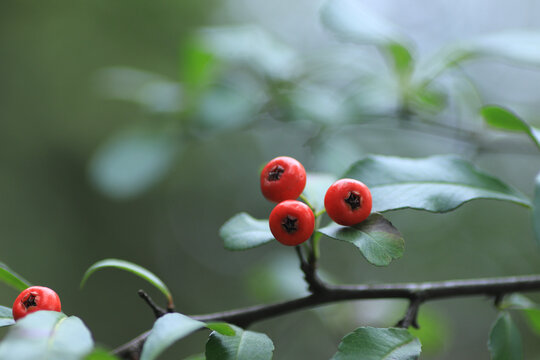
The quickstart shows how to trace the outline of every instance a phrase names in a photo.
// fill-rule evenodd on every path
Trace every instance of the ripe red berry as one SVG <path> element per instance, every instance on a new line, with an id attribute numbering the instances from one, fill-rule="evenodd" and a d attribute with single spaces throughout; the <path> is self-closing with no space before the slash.
<path id="1" fill-rule="evenodd" d="M 39 286 L 33 286 L 26 289 L 19 294 L 14 303 L 12 308 L 13 318 L 16 320 L 20 319 L 29 314 L 41 310 L 47 310 L 61 312 L 61 303 L 58 295 L 50 288 Z"/>
<path id="2" fill-rule="evenodd" d="M 296 200 L 287 200 L 278 204 L 272 211 L 269 218 L 269 223 L 270 229 L 276 240 L 285 245 L 293 246 L 298 245 L 309 239 L 314 230 L 315 222 L 315 218 L 311 209 L 305 204 Z"/>
<path id="3" fill-rule="evenodd" d="M 326 212 L 333 221 L 341 225 L 349 226 L 354 225 L 363 221 L 370 215 L 372 207 L 372 198 L 369 188 L 361 182 L 353 179 L 340 179 L 330 186 L 326 193 L 324 201 Z"/>
<path id="4" fill-rule="evenodd" d="M 286 200 L 293 200 L 298 198 L 304 189 L 306 182 L 306 173 L 304 168 L 300 162 L 293 158 L 285 156 L 281 156 L 273 159 L 263 168 L 260 177 L 261 190 L 265 198 L 274 202 L 280 202 Z"/>

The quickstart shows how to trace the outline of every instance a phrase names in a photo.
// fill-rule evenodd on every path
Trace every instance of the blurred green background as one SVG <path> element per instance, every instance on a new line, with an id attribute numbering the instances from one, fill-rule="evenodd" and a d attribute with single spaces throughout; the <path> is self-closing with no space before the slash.
<path id="1" fill-rule="evenodd" d="M 64 312 L 82 317 L 98 343 L 110 349 L 152 327 L 153 315 L 136 294 L 139 287 L 148 291 L 156 301 L 165 303 L 161 295 L 140 279 L 116 270 L 97 272 L 81 291 L 78 284 L 84 271 L 95 261 L 113 256 L 140 264 L 160 276 L 173 292 L 178 311 L 187 314 L 206 313 L 293 297 L 306 292 L 292 249 L 273 244 L 242 253 L 225 252 L 218 234 L 219 227 L 237 212 L 246 211 L 258 218 L 266 218 L 272 207 L 258 191 L 259 166 L 277 155 L 290 155 L 301 161 L 308 171 L 340 172 L 367 153 L 416 157 L 457 152 L 531 196 L 534 177 L 540 167 L 540 154 L 523 134 L 509 135 L 487 129 L 477 114 L 481 104 L 496 103 L 514 108 L 531 123 L 539 125 L 540 73 L 528 33 L 484 44 L 472 52 L 470 40 L 509 29 L 540 30 L 540 4 L 534 1 L 419 1 L 415 2 L 363 1 L 358 13 L 319 14 L 320 3 L 308 1 L 164 1 L 0 2 L 0 259 L 32 282 L 54 288 L 61 295 Z M 534 241 L 529 210 L 516 205 L 492 201 L 475 201 L 444 215 L 405 210 L 387 215 L 406 238 L 406 255 L 386 268 L 375 268 L 345 244 L 323 241 L 321 267 L 327 278 L 344 283 L 418 281 L 540 273 L 540 252 Z M 262 322 L 252 328 L 267 333 L 276 344 L 275 359 L 328 359 L 344 335 L 360 325 L 391 326 L 400 319 L 403 302 L 365 301 L 301 312 Z M 496 314 L 491 298 L 468 298 L 432 302 L 421 309 L 420 325 L 427 324 L 424 334 L 424 359 L 488 358 L 487 336 Z M 176 344 L 163 358 L 178 359 L 204 350 L 205 334 L 199 333 Z M 540 357 L 539 338 L 520 321 L 527 360 Z M 421 78 L 422 72 L 459 54 L 476 61 L 445 65 L 442 76 Z M 2 285 L 0 304 L 10 306 L 17 293 Z M 352 34 L 341 28 L 344 23 L 359 31 Z M 443 47 L 443 60 L 430 60 Z"/>

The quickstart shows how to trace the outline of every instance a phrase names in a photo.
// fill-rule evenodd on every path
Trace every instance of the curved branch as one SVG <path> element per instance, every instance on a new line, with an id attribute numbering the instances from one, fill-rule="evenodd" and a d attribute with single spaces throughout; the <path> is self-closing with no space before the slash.
<path id="1" fill-rule="evenodd" d="M 292 312 L 315 307 L 330 303 L 349 300 L 378 299 L 409 299 L 412 303 L 403 321 L 411 323 L 402 325 L 407 327 L 411 325 L 420 304 L 427 301 L 446 298 L 484 295 L 500 299 L 507 294 L 517 292 L 540 291 L 540 275 L 528 275 L 520 276 L 432 282 L 362 285 L 328 285 L 320 282 L 319 286 L 323 286 L 318 291 L 308 296 L 278 303 L 254 306 L 235 310 L 201 315 L 192 315 L 191 318 L 202 321 L 223 321 L 243 327 L 247 327 L 253 323 Z M 138 359 L 142 346 L 148 335 L 148 331 L 115 350 L 115 354 L 125 359 Z"/>

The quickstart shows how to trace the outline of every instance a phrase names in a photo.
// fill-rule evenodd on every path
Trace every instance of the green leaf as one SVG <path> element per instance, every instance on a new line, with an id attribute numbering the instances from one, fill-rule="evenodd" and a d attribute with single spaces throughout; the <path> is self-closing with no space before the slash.
<path id="1" fill-rule="evenodd" d="M 133 197 L 147 190 L 162 180 L 169 171 L 179 150 L 171 134 L 164 132 L 155 132 L 136 129 L 123 132 L 111 138 L 98 149 L 91 160 L 89 167 L 89 174 L 92 181 L 99 190 L 111 197 L 121 199 Z"/>
<path id="2" fill-rule="evenodd" d="M 7 335 L 0 344 L 0 360 L 7 360 L 13 359 L 22 360 L 45 359 L 66 360 L 79 360 L 91 351 L 94 345 L 90 332 L 79 318 L 73 316 L 69 317 L 59 312 L 39 311 L 28 315 L 18 321 L 10 329 Z"/>
<path id="3" fill-rule="evenodd" d="M 171 305 L 172 301 L 172 296 L 165 283 L 154 274 L 148 270 L 138 265 L 124 260 L 116 259 L 106 259 L 99 261 L 89 267 L 83 276 L 80 286 L 82 288 L 89 277 L 98 270 L 111 267 L 130 272 L 142 278 L 150 283 L 163 293 Z"/>
<path id="4" fill-rule="evenodd" d="M 307 175 L 306 186 L 303 192 L 303 196 L 308 200 L 310 204 L 315 210 L 317 212 L 320 210 L 324 209 L 324 198 L 327 190 L 337 179 L 334 175 L 322 173 L 308 173 Z"/>
<path id="5" fill-rule="evenodd" d="M 416 358 L 421 353 L 421 345 L 418 339 L 412 336 L 406 329 L 394 328 L 384 328 L 360 327 L 344 337 L 338 348 L 338 352 L 332 357 L 332 360 L 354 360 L 358 359 L 367 360 L 410 360 Z"/>
<path id="6" fill-rule="evenodd" d="M 535 176 L 535 181 L 533 205 L 532 218 L 533 216 L 533 228 L 535 235 L 536 241 L 540 246 L 540 172 Z"/>
<path id="7" fill-rule="evenodd" d="M 501 312 L 494 324 L 490 332 L 488 344 L 488 348 L 491 354 L 491 360 L 523 360 L 523 353 L 521 337 L 519 331 L 513 322 L 508 312 Z"/>
<path id="8" fill-rule="evenodd" d="M 273 343 L 267 335 L 260 333 L 250 331 L 246 331 L 233 325 L 235 332 L 235 336 L 228 336 L 213 332 L 210 336 L 206 346 L 206 360 L 268 360 L 272 359 L 274 347 Z"/>
<path id="9" fill-rule="evenodd" d="M 148 337 L 143 346 L 141 356 L 141 360 L 151 360 L 155 359 L 165 350 L 178 340 L 201 328 L 206 327 L 204 323 L 190 318 L 184 315 L 177 313 L 169 313 L 157 319 Z"/>
<path id="10" fill-rule="evenodd" d="M 524 295 L 515 293 L 505 297 L 503 302 L 500 306 L 501 309 L 521 310 L 521 314 L 525 317 L 527 323 L 531 329 L 533 331 L 538 335 L 540 335 L 540 305 L 534 302 Z"/>
<path id="11" fill-rule="evenodd" d="M 206 326 L 209 329 L 217 332 L 223 335 L 229 336 L 233 336 L 235 335 L 235 331 L 233 327 L 229 324 L 221 322 L 213 322 L 211 323 L 207 323 Z"/>
<path id="12" fill-rule="evenodd" d="M 12 309 L 7 307 L 1 306 L 0 307 L 0 327 L 2 327 L 12 325 L 15 323 L 12 316 Z"/>
<path id="13" fill-rule="evenodd" d="M 529 199 L 515 189 L 505 184 L 496 178 L 481 171 L 465 160 L 451 155 L 442 155 L 416 159 L 373 155 L 366 157 L 353 165 L 344 176 L 362 181 L 370 188 L 373 200 L 373 212 L 381 212 L 409 208 L 437 212 L 445 212 L 450 211 L 469 201 L 476 199 L 491 199 L 508 201 L 529 207 L 531 206 Z"/>
<path id="14" fill-rule="evenodd" d="M 494 105 L 483 106 L 481 110 L 481 114 L 486 122 L 490 125 L 496 128 L 506 130 L 524 132 L 532 139 L 536 146 L 540 148 L 540 130 L 533 127 L 528 124 L 522 119 L 514 113 L 507 109 Z"/>
<path id="15" fill-rule="evenodd" d="M 181 50 L 181 56 L 180 75 L 182 82 L 182 84 L 186 86 L 187 90 L 192 92 L 197 91 L 209 85 L 215 76 L 217 64 L 217 59 L 205 46 L 203 42 L 198 36 L 195 36 L 184 43 L 184 45 Z"/>
<path id="16" fill-rule="evenodd" d="M 84 360 L 118 360 L 119 358 L 112 354 L 108 351 L 103 349 L 94 349 L 93 351 L 84 358 Z"/>
<path id="17" fill-rule="evenodd" d="M 22 291 L 31 286 L 29 282 L 12 270 L 4 263 L 0 262 L 0 280 L 18 291 Z"/>
<path id="18" fill-rule="evenodd" d="M 225 248 L 233 251 L 250 249 L 270 242 L 274 239 L 269 227 L 268 220 L 259 220 L 255 219 L 246 213 L 242 212 L 229 219 L 221 228 L 219 232 L 220 236 L 224 241 Z"/>
<path id="19" fill-rule="evenodd" d="M 331 238 L 351 243 L 359 249 L 368 262 L 374 265 L 381 266 L 386 266 L 394 259 L 400 258 L 404 251 L 404 239 L 396 228 L 386 219 L 381 215 L 376 213 L 371 215 L 364 221 L 351 227 L 340 225 L 333 223 L 317 231 Z"/>
<path id="20" fill-rule="evenodd" d="M 414 63 L 413 58 L 408 48 L 401 44 L 396 42 L 392 42 L 387 45 L 387 49 L 392 61 L 395 70 L 397 74 L 405 75 L 410 73 L 413 68 Z"/>

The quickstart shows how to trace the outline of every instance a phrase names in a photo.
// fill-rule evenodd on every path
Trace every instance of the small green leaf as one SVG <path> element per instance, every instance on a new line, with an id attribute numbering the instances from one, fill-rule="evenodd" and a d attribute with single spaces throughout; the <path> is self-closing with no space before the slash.
<path id="1" fill-rule="evenodd" d="M 213 322 L 211 323 L 207 323 L 206 326 L 209 329 L 217 332 L 223 335 L 229 336 L 233 336 L 235 335 L 235 331 L 233 327 L 229 324 L 221 322 Z"/>
<path id="2" fill-rule="evenodd" d="M 523 360 L 523 353 L 521 337 L 519 331 L 512 320 L 509 313 L 505 311 L 500 313 L 490 332 L 488 346 L 489 352 L 490 350 L 492 360 Z"/>
<path id="3" fill-rule="evenodd" d="M 410 360 L 418 357 L 421 351 L 421 345 L 418 339 L 412 336 L 406 329 L 394 328 L 384 328 L 360 327 L 344 337 L 338 348 L 338 352 L 332 357 L 332 360 L 355 360 L 359 359 L 366 360 Z"/>
<path id="4" fill-rule="evenodd" d="M 327 190 L 337 179 L 334 175 L 322 173 L 308 173 L 307 176 L 306 186 L 303 192 L 303 196 L 308 200 L 311 206 L 313 206 L 316 212 L 320 210 L 324 209 L 324 198 Z"/>
<path id="5" fill-rule="evenodd" d="M 141 356 L 141 360 L 151 360 L 155 359 L 164 351 L 174 343 L 180 339 L 201 328 L 206 327 L 204 323 L 190 318 L 184 315 L 177 313 L 169 313 L 157 319 L 148 337 L 143 346 Z"/>
<path id="6" fill-rule="evenodd" d="M 174 138 L 167 132 L 144 131 L 140 129 L 130 129 L 114 136 L 101 146 L 94 155 L 89 165 L 89 175 L 96 187 L 105 194 L 113 198 L 124 199 L 136 196 L 150 188 L 162 180 L 171 168 L 179 150 Z"/>
<path id="7" fill-rule="evenodd" d="M 249 249 L 271 242 L 274 238 L 269 227 L 268 220 L 259 220 L 255 219 L 248 214 L 242 212 L 229 219 L 221 228 L 219 232 L 220 236 L 224 241 L 225 248 L 232 251 Z"/>
<path id="8" fill-rule="evenodd" d="M 364 221 L 352 227 L 340 225 L 333 223 L 317 231 L 331 238 L 351 243 L 359 249 L 368 262 L 374 265 L 381 266 L 386 266 L 394 259 L 400 258 L 404 251 L 404 239 L 396 228 L 387 220 L 381 215 L 376 213 L 371 215 Z"/>
<path id="9" fill-rule="evenodd" d="M 119 358 L 112 354 L 108 351 L 103 349 L 94 349 L 91 353 L 84 358 L 84 360 L 119 360 Z"/>
<path id="10" fill-rule="evenodd" d="M 12 325 L 15 323 L 13 318 L 12 315 L 12 309 L 7 307 L 1 306 L 0 307 L 0 327 L 2 327 Z"/>
<path id="11" fill-rule="evenodd" d="M 2 281 L 8 285 L 19 291 L 22 291 L 31 286 L 30 283 L 8 267 L 5 263 L 0 262 L 0 281 Z"/>
<path id="12" fill-rule="evenodd" d="M 441 155 L 416 159 L 373 155 L 365 158 L 352 165 L 344 176 L 362 181 L 370 188 L 373 200 L 373 212 L 381 212 L 409 208 L 434 212 L 445 212 L 453 210 L 463 204 L 475 199 L 492 199 L 512 202 L 529 207 L 531 206 L 529 199 L 517 190 L 505 184 L 500 180 L 481 171 L 465 160 L 451 155 Z"/>
<path id="13" fill-rule="evenodd" d="M 196 92 L 210 84 L 214 77 L 216 72 L 217 62 L 215 55 L 210 52 L 204 45 L 203 41 L 197 36 L 195 36 L 184 43 L 181 52 L 180 77 L 187 90 L 192 92 Z"/>
<path id="14" fill-rule="evenodd" d="M 144 279 L 153 285 L 165 295 L 169 302 L 169 304 L 172 304 L 172 296 L 165 283 L 154 274 L 148 270 L 138 265 L 124 260 L 116 259 L 105 259 L 100 261 L 99 261 L 89 267 L 83 276 L 80 286 L 82 288 L 89 277 L 98 270 L 111 267 L 130 272 Z"/>
<path id="15" fill-rule="evenodd" d="M 228 336 L 213 332 L 210 336 L 206 346 L 206 360 L 268 360 L 272 359 L 274 347 L 273 343 L 267 335 L 260 333 L 250 331 L 246 331 L 233 325 L 235 332 L 235 336 Z"/>
<path id="16" fill-rule="evenodd" d="M 540 148 L 540 130 L 531 126 L 518 116 L 509 110 L 495 105 L 489 105 L 483 107 L 481 110 L 481 114 L 487 123 L 492 126 L 499 129 L 524 132 L 532 139 L 536 146 Z"/>
<path id="17" fill-rule="evenodd" d="M 408 48 L 401 44 L 396 42 L 392 42 L 387 45 L 388 52 L 392 60 L 393 65 L 395 70 L 397 74 L 405 75 L 410 73 L 413 68 L 414 63 L 413 58 Z"/>
<path id="18" fill-rule="evenodd" d="M 20 360 L 41 359 L 70 360 L 76 360 L 80 359 L 89 353 L 93 348 L 94 344 L 90 332 L 79 318 L 73 316 L 67 317 L 64 313 L 48 311 L 39 311 L 28 315 L 18 321 L 10 329 L 7 335 L 0 344 L 0 359 L 5 360 L 16 359 Z"/>

